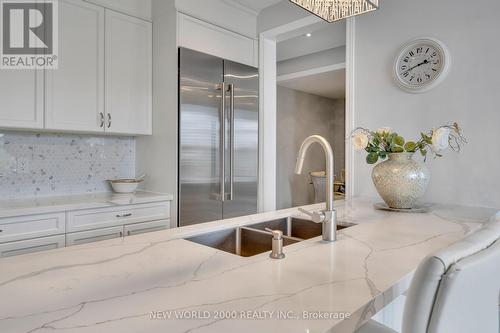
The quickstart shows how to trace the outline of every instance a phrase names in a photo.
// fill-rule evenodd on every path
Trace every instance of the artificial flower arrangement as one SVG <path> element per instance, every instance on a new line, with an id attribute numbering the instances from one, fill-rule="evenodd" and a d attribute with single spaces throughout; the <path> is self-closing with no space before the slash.
<path id="1" fill-rule="evenodd" d="M 356 151 L 360 151 L 364 150 L 368 153 L 366 157 L 367 164 L 375 164 L 379 159 L 383 160 L 387 158 L 388 154 L 395 153 L 414 153 L 418 151 L 426 159 L 429 153 L 435 157 L 442 157 L 441 152 L 449 147 L 453 150 L 459 152 L 462 144 L 467 142 L 459 126 L 456 122 L 450 125 L 443 125 L 420 135 L 422 137 L 417 141 L 407 141 L 401 136 L 397 132 L 393 132 L 390 128 L 386 127 L 373 131 L 363 128 L 357 128 L 352 133 L 352 140 L 353 146 Z"/>

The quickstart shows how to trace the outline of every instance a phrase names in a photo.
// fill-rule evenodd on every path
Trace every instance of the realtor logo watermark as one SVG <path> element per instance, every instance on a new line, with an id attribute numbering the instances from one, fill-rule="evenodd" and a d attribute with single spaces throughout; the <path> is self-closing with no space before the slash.
<path id="1" fill-rule="evenodd" d="M 0 45 L 0 69 L 57 69 L 58 63 L 58 0 L 0 0 L 0 18 L 1 22 Z"/>

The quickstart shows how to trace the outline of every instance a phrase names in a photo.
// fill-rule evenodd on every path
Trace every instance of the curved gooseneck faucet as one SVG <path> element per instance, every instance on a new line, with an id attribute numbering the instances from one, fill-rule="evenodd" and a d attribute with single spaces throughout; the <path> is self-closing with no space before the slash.
<path id="1" fill-rule="evenodd" d="M 317 143 L 321 145 L 325 154 L 326 164 L 326 208 L 324 211 L 311 213 L 302 209 L 298 209 L 302 212 L 310 216 L 315 223 L 322 223 L 322 232 L 323 240 L 332 242 L 336 240 L 337 221 L 336 216 L 336 212 L 334 208 L 334 158 L 333 151 L 330 144 L 328 142 L 324 137 L 317 135 L 313 135 L 306 138 L 302 144 L 299 151 L 295 171 L 296 174 L 301 174 L 302 172 L 305 156 L 309 148 L 313 143 Z"/>

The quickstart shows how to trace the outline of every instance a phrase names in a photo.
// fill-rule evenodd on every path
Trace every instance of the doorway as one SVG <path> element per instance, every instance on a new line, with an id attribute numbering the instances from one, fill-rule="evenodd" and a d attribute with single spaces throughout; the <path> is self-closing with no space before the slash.
<path id="1" fill-rule="evenodd" d="M 302 34 L 292 38 L 278 42 L 276 47 L 277 61 L 277 121 L 276 136 L 277 152 L 277 177 L 276 204 L 278 209 L 282 209 L 325 201 L 325 158 L 322 148 L 318 145 L 312 146 L 304 165 L 304 173 L 300 175 L 293 173 L 297 153 L 303 140 L 310 135 L 322 135 L 330 144 L 334 150 L 335 199 L 344 198 L 345 188 L 345 44 L 346 28 L 345 21 L 333 24 L 322 24 L 315 29 L 307 27 L 301 29 Z"/>
<path id="2" fill-rule="evenodd" d="M 331 24 L 326 23 L 314 17 L 306 17 L 262 33 L 260 37 L 261 99 L 261 131 L 266 143 L 261 148 L 260 171 L 265 181 L 259 185 L 259 200 L 261 211 L 291 207 L 324 201 L 321 176 L 325 161 L 321 146 L 311 147 L 304 170 L 304 174 L 299 176 L 294 174 L 295 158 L 301 143 L 308 135 L 317 134 L 324 136 L 334 149 L 337 198 L 351 198 L 353 185 L 352 149 L 346 139 L 353 128 L 353 86 L 350 79 L 353 75 L 354 33 L 354 19 Z M 320 198 L 314 189 L 313 181 L 319 182 Z M 310 171 L 319 171 L 311 176 Z M 270 143 L 274 139 L 274 150 Z M 274 170 L 274 179 L 271 174 Z"/>

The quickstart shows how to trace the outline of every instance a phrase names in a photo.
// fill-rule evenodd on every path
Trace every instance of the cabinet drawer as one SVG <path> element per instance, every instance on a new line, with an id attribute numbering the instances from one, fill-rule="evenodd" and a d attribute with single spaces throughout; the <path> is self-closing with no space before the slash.
<path id="1" fill-rule="evenodd" d="M 66 246 L 69 246 L 82 244 L 111 239 L 123 237 L 123 229 L 122 225 L 117 227 L 105 228 L 101 229 L 72 233 L 68 233 L 66 236 Z"/>
<path id="2" fill-rule="evenodd" d="M 55 236 L 37 238 L 28 240 L 18 241 L 0 244 L 0 257 L 6 257 L 30 253 L 54 249 L 66 246 L 65 245 L 65 235 L 59 235 Z"/>
<path id="3" fill-rule="evenodd" d="M 56 213 L 54 214 L 47 214 L 23 216 L 4 218 L 0 219 L 0 243 L 10 242 L 20 240 L 46 236 L 56 235 L 65 233 L 65 213 Z"/>
<path id="4" fill-rule="evenodd" d="M 142 204 L 138 205 L 122 206 L 90 210 L 75 211 L 67 213 L 67 232 L 72 232 L 88 230 L 113 226 L 129 224 L 170 218 L 170 207 L 169 202 L 160 202 L 158 203 Z"/>
<path id="5" fill-rule="evenodd" d="M 124 228 L 124 233 L 127 237 L 128 236 L 145 233 L 155 231 L 166 229 L 170 226 L 170 221 L 171 220 L 167 219 L 165 220 L 160 220 L 156 221 L 139 223 L 135 224 L 125 225 Z"/>

